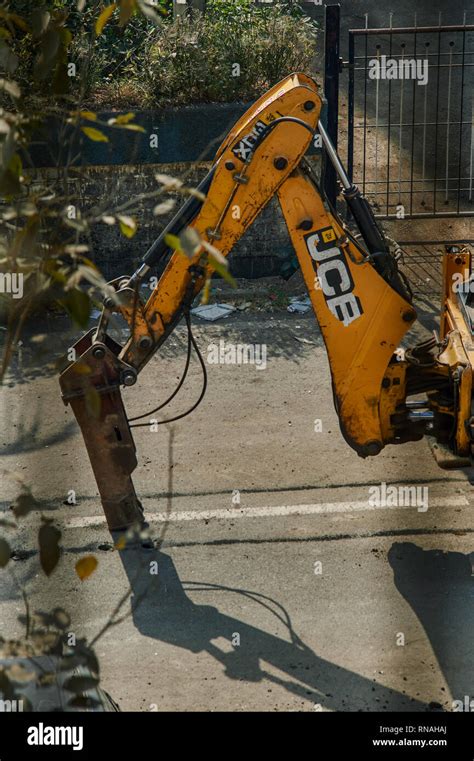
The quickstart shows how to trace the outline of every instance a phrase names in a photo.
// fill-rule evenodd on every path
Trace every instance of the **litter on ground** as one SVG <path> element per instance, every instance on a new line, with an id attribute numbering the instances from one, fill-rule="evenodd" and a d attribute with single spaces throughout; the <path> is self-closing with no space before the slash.
<path id="1" fill-rule="evenodd" d="M 311 307 L 311 302 L 309 297 L 302 298 L 300 297 L 293 297 L 290 299 L 290 303 L 287 308 L 287 311 L 291 313 L 304 313 L 308 311 Z"/>
<path id="2" fill-rule="evenodd" d="M 228 317 L 236 309 L 232 305 L 226 304 L 213 304 L 211 305 L 202 305 L 192 309 L 190 313 L 207 321 L 215 321 L 219 319 Z"/>

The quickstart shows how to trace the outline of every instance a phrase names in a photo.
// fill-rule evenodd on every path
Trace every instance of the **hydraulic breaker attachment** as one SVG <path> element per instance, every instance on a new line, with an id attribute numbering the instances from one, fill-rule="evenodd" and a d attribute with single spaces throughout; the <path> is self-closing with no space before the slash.
<path id="1" fill-rule="evenodd" d="M 135 447 L 121 397 L 120 384 L 132 385 L 136 378 L 136 371 L 117 358 L 122 347 L 105 334 L 103 342 L 93 341 L 97 331 L 92 330 L 81 338 L 74 346 L 78 360 L 67 368 L 60 376 L 63 402 L 70 404 L 81 429 L 94 473 L 108 525 L 111 530 L 118 530 L 143 521 L 143 512 L 141 504 L 136 495 L 131 476 L 137 464 Z"/>

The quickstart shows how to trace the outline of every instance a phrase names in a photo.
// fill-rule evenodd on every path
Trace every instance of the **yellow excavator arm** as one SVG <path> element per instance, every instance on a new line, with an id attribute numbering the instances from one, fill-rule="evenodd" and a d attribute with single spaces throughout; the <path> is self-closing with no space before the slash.
<path id="1" fill-rule="evenodd" d="M 407 351 L 397 348 L 416 319 L 410 291 L 364 198 L 347 177 L 319 119 L 322 103 L 314 80 L 303 74 L 295 74 L 282 81 L 256 102 L 236 124 L 220 148 L 210 172 L 145 255 L 141 267 L 131 276 L 114 279 L 115 298 L 106 298 L 99 324 L 75 343 L 76 358 L 60 375 L 63 402 L 71 404 L 84 438 L 110 529 L 120 529 L 142 520 L 142 510 L 130 477 L 137 464 L 130 423 L 121 400 L 120 387 L 134 385 L 138 374 L 184 316 L 190 329 L 189 309 L 211 271 L 207 254 L 210 245 L 226 257 L 269 200 L 277 195 L 325 343 L 330 365 L 335 404 L 345 441 L 363 457 L 378 454 L 386 444 L 418 439 L 427 434 L 435 436 L 448 464 L 466 465 L 471 455 L 471 418 L 472 352 L 468 305 L 460 300 L 451 283 L 470 272 L 470 255 L 467 251 L 447 256 L 440 336 Z M 343 194 L 364 242 L 359 243 L 325 201 L 304 155 L 318 132 L 341 180 Z M 196 231 L 199 242 L 192 257 L 175 250 L 146 304 L 140 298 L 140 285 L 157 263 L 170 255 L 169 236 L 182 234 L 188 227 Z M 131 332 L 126 345 L 117 344 L 106 332 L 111 313 L 121 313 Z M 101 404 L 90 404 L 91 393 Z"/>

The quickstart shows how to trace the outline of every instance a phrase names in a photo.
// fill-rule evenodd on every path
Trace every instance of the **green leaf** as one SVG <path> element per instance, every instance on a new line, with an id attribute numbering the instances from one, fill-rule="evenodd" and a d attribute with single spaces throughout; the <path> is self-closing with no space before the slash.
<path id="1" fill-rule="evenodd" d="M 228 267 L 228 262 L 219 250 L 204 240 L 202 243 L 207 252 L 209 265 L 224 279 L 232 285 L 232 287 L 237 287 L 237 282 L 230 273 Z"/>
<path id="2" fill-rule="evenodd" d="M 161 173 L 156 173 L 155 178 L 159 183 L 165 186 L 167 190 L 177 190 L 183 186 L 183 182 L 180 180 L 169 175 Z"/>
<path id="3" fill-rule="evenodd" d="M 132 112 L 128 112 L 130 113 L 122 114 L 115 118 L 114 123 L 124 125 L 131 121 L 135 116 L 136 115 Z"/>
<path id="4" fill-rule="evenodd" d="M 208 259 L 209 263 L 216 272 L 225 280 L 235 288 L 237 287 L 237 283 L 234 277 L 230 273 L 227 265 L 224 265 L 219 261 L 211 254 L 209 254 Z"/>
<path id="5" fill-rule="evenodd" d="M 141 125 L 135 124 L 124 124 L 122 125 L 118 125 L 123 129 L 125 129 L 138 132 L 144 133 L 147 131 Z"/>
<path id="6" fill-rule="evenodd" d="M 84 292 L 79 289 L 74 289 L 68 291 L 66 297 L 59 302 L 66 310 L 76 325 L 85 329 L 88 325 L 91 307 L 91 302 L 89 296 Z"/>
<path id="7" fill-rule="evenodd" d="M 13 22 L 20 29 L 25 32 L 29 32 L 28 26 L 24 19 L 20 16 L 18 14 L 12 13 L 8 13 L 7 16 L 8 20 Z"/>
<path id="8" fill-rule="evenodd" d="M 20 157 L 18 153 L 14 153 L 9 162 L 8 168 L 16 177 L 20 178 L 22 171 L 22 162 Z"/>
<path id="9" fill-rule="evenodd" d="M 122 215 L 117 215 L 119 223 L 120 229 L 123 235 L 128 238 L 132 238 L 135 234 L 137 229 L 137 225 L 135 220 L 133 217 Z"/>
<path id="10" fill-rule="evenodd" d="M 8 563 L 10 559 L 11 555 L 11 550 L 9 545 L 4 538 L 0 538 L 0 568 L 4 568 Z"/>
<path id="11" fill-rule="evenodd" d="M 78 113 L 80 117 L 89 121 L 96 121 L 97 119 L 97 114 L 94 112 L 86 110 L 82 110 L 78 112 Z"/>
<path id="12" fill-rule="evenodd" d="M 135 116 L 134 112 L 127 112 L 129 113 L 119 115 L 119 116 L 111 118 L 107 121 L 108 125 L 136 131 L 144 133 L 147 131 L 140 125 L 130 123 Z"/>
<path id="13" fill-rule="evenodd" d="M 119 26 L 122 27 L 126 25 L 130 19 L 135 9 L 136 5 L 136 0 L 120 0 L 120 5 Z"/>
<path id="14" fill-rule="evenodd" d="M 167 214 L 175 208 L 176 202 L 174 199 L 166 199 L 166 200 L 155 206 L 153 210 L 153 215 L 162 215 Z"/>
<path id="15" fill-rule="evenodd" d="M 38 534 L 38 540 L 40 553 L 40 563 L 45 575 L 50 576 L 57 565 L 60 557 L 60 550 L 59 543 L 61 536 L 61 532 L 54 526 L 49 523 L 45 523 L 40 528 Z"/>
<path id="16" fill-rule="evenodd" d="M 102 132 L 95 128 L 82 126 L 81 129 L 84 134 L 90 139 L 97 142 L 108 142 L 109 140 L 107 136 Z"/>
<path id="17" fill-rule="evenodd" d="M 206 200 L 206 195 L 202 193 L 202 192 L 195 188 L 188 188 L 187 191 L 188 195 L 192 196 L 203 202 Z"/>
<path id="18" fill-rule="evenodd" d="M 112 14 L 116 8 L 116 3 L 112 3 L 112 4 L 104 8 L 101 12 L 97 20 L 96 19 L 95 30 L 96 36 L 99 36 L 102 32 L 105 25 L 110 18 Z"/>
<path id="19" fill-rule="evenodd" d="M 73 372 L 79 375 L 90 375 L 92 371 L 90 366 L 85 363 L 77 362 L 75 362 L 73 368 Z"/>
<path id="20" fill-rule="evenodd" d="M 22 188 L 17 176 L 9 169 L 7 169 L 0 173 L 0 195 L 9 198 L 20 194 Z"/>
<path id="21" fill-rule="evenodd" d="M 200 303 L 203 305 L 207 305 L 209 301 L 211 286 L 211 281 L 210 277 L 207 277 L 205 281 L 203 289 Z"/>
<path id="22" fill-rule="evenodd" d="M 165 235 L 165 243 L 171 248 L 176 251 L 178 251 L 182 252 L 181 242 L 180 241 L 179 237 L 176 236 L 172 234 L 169 234 Z"/>
<path id="23" fill-rule="evenodd" d="M 198 253 L 202 246 L 202 241 L 198 232 L 193 227 L 188 227 L 180 234 L 179 238 L 182 251 L 190 258 L 193 258 Z"/>

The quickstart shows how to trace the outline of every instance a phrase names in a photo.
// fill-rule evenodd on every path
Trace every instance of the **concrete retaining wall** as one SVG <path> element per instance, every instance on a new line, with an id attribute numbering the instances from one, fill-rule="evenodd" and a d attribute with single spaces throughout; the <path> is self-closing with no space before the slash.
<path id="1" fill-rule="evenodd" d="M 90 209 L 91 205 L 105 213 L 112 211 L 123 203 L 144 193 L 150 193 L 159 187 L 155 177 L 157 172 L 185 179 L 186 186 L 195 187 L 205 175 L 210 165 L 206 163 L 199 164 L 145 165 L 137 167 L 110 166 L 82 169 L 80 178 L 75 181 L 75 193 L 83 200 L 82 211 Z M 157 201 L 149 200 L 138 204 L 133 213 L 138 223 L 138 230 L 132 239 L 126 239 L 116 225 L 110 226 L 101 222 L 94 224 L 89 242 L 91 247 L 90 258 L 97 263 L 107 280 L 130 273 L 136 268 L 145 252 L 160 233 L 184 199 L 178 198 L 178 204 L 174 212 L 161 216 L 154 216 L 152 211 Z M 295 257 L 278 203 L 273 198 L 236 246 L 230 258 L 232 272 L 238 277 L 252 278 L 278 274 Z M 320 161 L 316 157 L 310 160 L 317 167 Z"/>
<path id="2" fill-rule="evenodd" d="M 103 126 L 112 113 L 99 113 L 100 129 L 109 136 L 109 142 L 94 142 L 78 131 L 71 143 L 71 127 L 64 133 L 53 120 L 38 134 L 29 153 L 39 175 L 55 178 L 57 171 L 50 167 L 63 167 L 69 156 L 75 156 L 70 174 L 71 196 L 79 198 L 79 208 L 84 212 L 94 206 L 104 213 L 109 213 L 130 199 L 158 189 L 155 173 L 164 173 L 184 180 L 188 186 L 195 187 L 206 173 L 218 147 L 237 120 L 250 107 L 248 103 L 202 104 L 159 111 L 144 111 L 136 113 L 133 121 L 144 127 L 144 133 Z M 231 269 L 237 277 L 251 278 L 279 274 L 282 269 L 290 276 L 293 270 L 290 260 L 296 261 L 277 202 L 272 201 L 237 246 L 231 257 Z M 152 210 L 156 202 L 150 200 L 124 212 L 136 216 L 139 229 L 132 239 L 125 238 L 117 228 L 101 223 L 94 226 L 89 243 L 91 247 L 90 255 L 108 279 L 130 273 L 173 215 L 153 217 Z M 321 151 L 311 146 L 308 153 L 315 165 L 319 165 Z M 158 142 L 154 148 L 154 134 Z"/>

